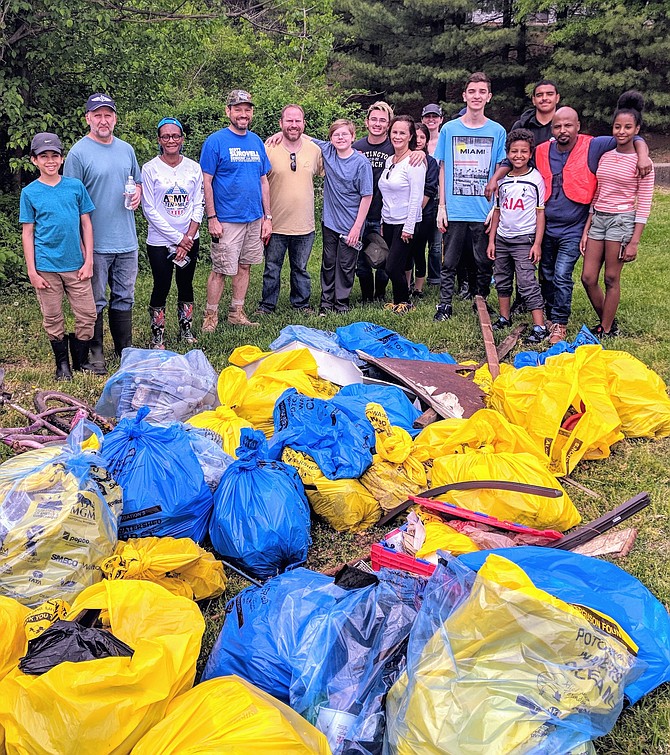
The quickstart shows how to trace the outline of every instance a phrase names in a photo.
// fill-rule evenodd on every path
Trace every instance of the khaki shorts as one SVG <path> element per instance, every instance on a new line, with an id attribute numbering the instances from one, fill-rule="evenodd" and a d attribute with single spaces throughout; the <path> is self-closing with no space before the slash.
<path id="1" fill-rule="evenodd" d="M 613 241 L 623 243 L 628 243 L 632 237 L 635 227 L 635 211 L 624 213 L 607 213 L 594 210 L 592 224 L 588 232 L 588 238 L 595 240 Z"/>
<path id="2" fill-rule="evenodd" d="M 262 218 L 248 223 L 235 223 L 223 222 L 223 235 L 218 243 L 212 242 L 211 249 L 212 270 L 216 273 L 228 276 L 233 276 L 237 274 L 239 265 L 247 265 L 258 264 L 263 261 L 263 244 L 260 236 L 261 232 Z"/>

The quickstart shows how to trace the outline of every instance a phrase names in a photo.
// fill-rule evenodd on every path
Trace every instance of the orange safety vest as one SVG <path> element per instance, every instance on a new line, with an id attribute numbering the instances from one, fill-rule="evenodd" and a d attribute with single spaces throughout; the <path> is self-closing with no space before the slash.
<path id="1" fill-rule="evenodd" d="M 588 163 L 588 151 L 592 136 L 579 134 L 575 145 L 570 152 L 563 170 L 563 190 L 567 198 L 574 202 L 581 204 L 590 204 L 595 194 L 597 183 L 596 175 L 590 170 Z M 549 157 L 550 142 L 545 142 L 536 147 L 535 158 L 536 165 L 544 180 L 546 201 L 551 196 L 552 186 L 552 174 Z"/>

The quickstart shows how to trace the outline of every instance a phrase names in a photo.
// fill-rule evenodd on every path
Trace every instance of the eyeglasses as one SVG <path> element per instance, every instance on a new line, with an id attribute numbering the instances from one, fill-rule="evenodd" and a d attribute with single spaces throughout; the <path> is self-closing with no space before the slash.
<path id="1" fill-rule="evenodd" d="M 173 141 L 178 142 L 183 138 L 183 134 L 169 134 L 167 135 L 162 135 L 158 137 L 161 142 L 166 142 Z"/>
<path id="2" fill-rule="evenodd" d="M 387 171 L 385 179 L 389 181 L 390 175 L 396 164 L 394 163 L 392 163 Z"/>
<path id="3" fill-rule="evenodd" d="M 297 157 L 295 152 L 291 153 L 290 154 L 290 167 L 291 171 L 296 172 L 297 168 Z"/>

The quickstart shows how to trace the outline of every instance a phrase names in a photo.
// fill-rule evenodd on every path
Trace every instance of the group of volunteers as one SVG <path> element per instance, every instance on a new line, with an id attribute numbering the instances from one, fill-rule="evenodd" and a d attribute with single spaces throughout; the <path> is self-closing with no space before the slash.
<path id="1" fill-rule="evenodd" d="M 365 137 L 357 141 L 354 122 L 340 118 L 330 126 L 327 142 L 305 134 L 305 113 L 299 104 L 286 104 L 279 117 L 280 131 L 264 142 L 250 128 L 254 113 L 253 97 L 244 90 L 231 90 L 225 107 L 229 125 L 206 138 L 198 164 L 184 155 L 185 131 L 178 118 L 166 117 L 157 124 L 158 155 L 140 169 L 132 146 L 114 135 L 118 109 L 112 97 L 96 92 L 86 102 L 88 133 L 71 147 L 63 164 L 63 145 L 55 133 L 38 133 L 31 142 L 31 158 L 40 176 L 22 191 L 20 206 L 23 246 L 30 282 L 35 288 L 55 358 L 57 379 L 71 379 L 71 368 L 104 376 L 103 313 L 107 306 L 109 327 L 117 355 L 132 342 L 132 312 L 138 265 L 138 244 L 134 213 L 140 205 L 148 222 L 146 249 L 154 281 L 150 300 L 151 348 L 164 349 L 166 301 L 175 275 L 180 339 L 192 344 L 194 300 L 193 279 L 199 252 L 199 226 L 206 219 L 211 240 L 211 264 L 202 332 L 215 331 L 226 278 L 232 279 L 228 324 L 258 326 L 244 312 L 251 265 L 264 262 L 262 294 L 255 315 L 273 313 L 279 300 L 281 270 L 288 251 L 290 268 L 290 305 L 296 311 L 311 315 L 311 280 L 307 268 L 315 236 L 314 177 L 324 177 L 319 315 L 349 311 L 351 291 L 358 276 L 362 302 L 384 301 L 390 280 L 393 300 L 384 307 L 400 315 L 414 309 L 426 283 L 440 285 L 435 322 L 451 319 L 455 292 L 488 297 L 493 275 L 500 303 L 494 330 L 509 328 L 514 309 L 530 311 L 534 325 L 526 341 L 555 343 L 566 338 L 573 290 L 573 270 L 581 254 L 584 258 L 582 282 L 599 320 L 594 332 L 600 337 L 619 335 L 616 317 L 623 264 L 636 259 L 640 238 L 650 212 L 654 177 L 646 143 L 639 135 L 644 98 L 634 90 L 621 95 L 614 113 L 612 138 L 581 135 L 577 111 L 560 106 L 556 83 L 543 79 L 533 87 L 532 104 L 508 132 L 484 113 L 492 95 L 489 76 L 478 71 L 465 82 L 461 115 L 446 122 L 440 105 L 425 105 L 419 122 L 379 101 L 367 108 Z M 66 334 L 62 303 L 66 294 L 75 318 L 74 334 Z M 604 266 L 604 291 L 598 283 Z"/>

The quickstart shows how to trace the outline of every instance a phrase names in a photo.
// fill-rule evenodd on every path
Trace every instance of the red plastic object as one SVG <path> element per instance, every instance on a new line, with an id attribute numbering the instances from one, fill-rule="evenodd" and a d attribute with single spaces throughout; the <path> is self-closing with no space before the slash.
<path id="1" fill-rule="evenodd" d="M 548 539 L 554 541 L 563 538 L 563 533 L 553 530 L 540 530 L 520 524 L 502 520 L 496 518 L 480 512 L 474 512 L 465 508 L 458 507 L 453 504 L 416 496 L 409 496 L 409 499 L 418 504 L 423 508 L 433 511 L 447 518 L 455 518 L 477 522 L 499 529 L 510 532 L 523 533 Z"/>
<path id="2" fill-rule="evenodd" d="M 371 563 L 372 567 L 375 571 L 379 571 L 382 567 L 405 571 L 414 574 L 422 576 L 431 576 L 437 566 L 422 559 L 416 559 L 404 553 L 399 553 L 393 549 L 388 547 L 384 544 L 384 540 L 398 534 L 402 529 L 406 529 L 406 524 L 402 528 L 398 528 L 387 534 L 382 542 L 372 544 L 371 550 Z"/>

